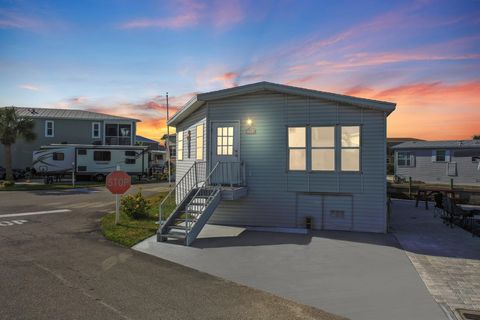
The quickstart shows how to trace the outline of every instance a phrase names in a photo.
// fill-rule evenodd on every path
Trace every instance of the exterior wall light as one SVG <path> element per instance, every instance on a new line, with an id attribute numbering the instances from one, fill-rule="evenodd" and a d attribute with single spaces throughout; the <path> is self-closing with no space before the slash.
<path id="1" fill-rule="evenodd" d="M 252 119 L 248 118 L 246 121 L 247 126 L 252 126 L 253 122 Z"/>

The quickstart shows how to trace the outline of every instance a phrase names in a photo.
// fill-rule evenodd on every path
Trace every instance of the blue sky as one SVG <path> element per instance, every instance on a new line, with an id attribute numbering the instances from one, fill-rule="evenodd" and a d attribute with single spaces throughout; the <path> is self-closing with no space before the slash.
<path id="1" fill-rule="evenodd" d="M 468 138 L 480 129 L 480 1 L 296 1 L 292 0 L 274 1 L 196 1 L 190 0 L 172 1 L 0 1 L 0 105 L 34 107 L 78 108 L 135 117 L 143 120 L 139 128 L 140 133 L 157 140 L 164 131 L 164 92 L 169 91 L 174 106 L 181 106 L 193 93 L 219 89 L 264 80 L 316 89 L 397 102 L 399 107 L 389 120 L 389 136 L 413 136 L 430 139 Z M 442 131 L 436 130 L 440 122 L 446 126 Z"/>

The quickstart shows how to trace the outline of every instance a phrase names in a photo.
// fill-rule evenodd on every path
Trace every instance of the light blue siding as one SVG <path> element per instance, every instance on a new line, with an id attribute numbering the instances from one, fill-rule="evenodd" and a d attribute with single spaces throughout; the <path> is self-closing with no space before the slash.
<path id="1" fill-rule="evenodd" d="M 302 211 L 306 204 L 298 204 L 298 194 L 320 194 L 326 196 L 347 196 L 353 209 L 348 214 L 351 219 L 351 230 L 379 232 L 386 232 L 386 214 L 385 210 L 386 198 L 386 127 L 385 114 L 380 111 L 338 104 L 322 100 L 275 93 L 266 92 L 233 97 L 226 99 L 207 102 L 206 122 L 225 120 L 238 120 L 241 124 L 240 146 L 241 160 L 246 162 L 246 174 L 248 189 L 248 196 L 238 201 L 222 201 L 211 219 L 212 223 L 254 226 L 303 227 L 304 219 L 298 215 L 298 210 Z M 307 173 L 303 172 L 293 173 L 287 171 L 287 127 L 294 125 L 361 125 L 362 135 L 361 159 L 362 171 L 358 173 L 326 172 Z M 251 135 L 245 134 L 246 118 L 252 119 L 257 134 Z M 204 120 L 204 111 L 201 115 L 188 118 L 190 125 Z M 184 167 L 179 168 L 177 162 L 177 173 L 180 177 Z M 181 123 L 180 127 L 184 129 L 189 126 Z M 339 228 L 345 228 L 343 223 Z M 346 198 L 332 198 L 342 200 Z"/>

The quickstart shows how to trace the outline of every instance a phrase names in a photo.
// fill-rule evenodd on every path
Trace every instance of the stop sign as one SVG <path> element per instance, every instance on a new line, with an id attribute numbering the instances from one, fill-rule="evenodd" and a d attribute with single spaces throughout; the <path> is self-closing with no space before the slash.
<path id="1" fill-rule="evenodd" d="M 122 171 L 112 171 L 106 178 L 106 186 L 109 191 L 113 194 L 122 194 L 124 193 L 130 188 L 131 184 L 131 177 L 126 173 Z"/>

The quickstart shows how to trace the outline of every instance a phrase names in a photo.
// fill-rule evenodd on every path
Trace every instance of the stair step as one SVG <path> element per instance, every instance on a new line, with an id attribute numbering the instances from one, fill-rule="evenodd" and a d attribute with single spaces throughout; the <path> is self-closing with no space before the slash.
<path id="1" fill-rule="evenodd" d="M 162 235 L 162 237 L 167 238 L 184 239 L 185 239 L 185 234 L 177 234 L 173 233 L 170 233 Z"/>
<path id="2" fill-rule="evenodd" d="M 185 232 L 183 231 L 186 230 L 186 226 L 184 225 L 172 225 L 167 227 L 169 228 L 167 229 L 172 230 Z"/>
<path id="3" fill-rule="evenodd" d="M 168 236 L 185 236 L 186 232 L 186 230 L 184 229 L 174 228 L 169 227 L 169 229 L 167 233 L 165 234 Z"/>
<path id="4" fill-rule="evenodd" d="M 187 219 L 183 218 L 176 218 L 175 221 L 177 223 L 182 223 L 186 221 Z M 192 218 L 187 220 L 191 222 L 194 223 L 198 220 L 194 218 Z"/>

